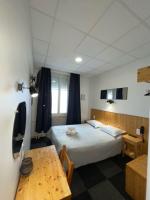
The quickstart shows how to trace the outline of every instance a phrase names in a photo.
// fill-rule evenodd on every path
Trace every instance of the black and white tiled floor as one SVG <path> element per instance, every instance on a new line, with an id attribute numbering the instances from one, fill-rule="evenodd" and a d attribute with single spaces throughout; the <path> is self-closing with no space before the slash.
<path id="1" fill-rule="evenodd" d="M 96 163 L 88 165 L 75 169 L 73 176 L 72 184 L 71 189 L 73 197 L 72 199 L 75 200 L 131 200 L 131 199 L 125 191 L 125 164 L 131 160 L 127 157 L 122 158 L 121 154 L 112 158 Z"/>
<path id="2" fill-rule="evenodd" d="M 132 200 L 125 191 L 125 164 L 131 160 L 131 159 L 127 157 L 123 157 L 119 155 L 112 158 L 92 164 L 87 165 L 81 167 L 74 170 L 71 189 L 72 193 L 72 200 Z M 42 147 L 46 146 L 51 145 L 51 142 L 48 138 L 44 137 L 45 138 L 36 139 L 32 139 L 31 142 L 31 149 Z"/>

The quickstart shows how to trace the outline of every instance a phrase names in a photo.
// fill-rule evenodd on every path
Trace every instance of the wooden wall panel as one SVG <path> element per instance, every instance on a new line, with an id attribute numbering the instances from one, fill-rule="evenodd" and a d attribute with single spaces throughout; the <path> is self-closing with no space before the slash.
<path id="1" fill-rule="evenodd" d="M 142 146 L 142 149 L 143 153 L 147 153 L 148 145 L 148 141 L 149 123 L 149 119 L 147 118 L 136 116 L 111 112 L 100 110 L 95 109 L 91 109 L 91 118 L 92 120 L 94 115 L 95 117 L 95 119 L 104 123 L 104 124 L 108 124 L 122 129 L 128 131 L 126 132 L 134 136 L 138 136 L 134 133 L 136 133 L 136 129 L 142 127 L 140 126 L 144 126 L 145 130 L 144 137 L 144 142 Z"/>

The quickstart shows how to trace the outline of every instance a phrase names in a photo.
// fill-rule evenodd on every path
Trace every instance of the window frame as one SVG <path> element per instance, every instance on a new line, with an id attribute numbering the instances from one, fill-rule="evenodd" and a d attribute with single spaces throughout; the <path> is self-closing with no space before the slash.
<path id="1" fill-rule="evenodd" d="M 55 113 L 52 113 L 52 116 L 55 117 L 66 117 L 67 115 L 67 110 L 66 113 L 60 113 L 60 101 L 61 99 L 60 98 L 61 94 L 60 96 L 61 90 L 61 86 L 60 82 L 62 81 L 60 81 L 61 77 L 60 79 L 61 75 L 65 75 L 68 80 L 67 88 L 68 92 L 68 94 L 69 96 L 69 74 L 64 74 L 54 73 L 57 78 L 58 84 L 58 105 L 57 103 L 58 108 L 57 106 L 58 110 L 57 111 L 59 112 Z M 67 106 L 68 104 L 68 96 L 67 97 Z M 53 77 L 53 74 L 52 75 Z M 52 86 L 52 83 L 51 84 Z"/>

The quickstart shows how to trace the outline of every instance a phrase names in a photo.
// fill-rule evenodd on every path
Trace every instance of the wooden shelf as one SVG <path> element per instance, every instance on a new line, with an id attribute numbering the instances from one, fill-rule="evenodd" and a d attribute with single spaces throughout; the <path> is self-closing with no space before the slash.
<path id="1" fill-rule="evenodd" d="M 126 150 L 124 152 L 125 154 L 133 159 L 135 158 L 135 152 L 134 151 Z"/>
<path id="2" fill-rule="evenodd" d="M 132 136 L 128 134 L 124 135 L 123 134 L 123 139 L 128 142 L 132 144 L 139 143 L 143 142 L 142 141 L 142 138 Z"/>
<path id="3" fill-rule="evenodd" d="M 137 137 L 134 137 L 130 135 L 126 134 L 127 135 L 122 136 L 123 142 L 122 154 L 124 155 L 124 154 L 132 158 L 133 159 L 134 159 L 140 155 L 141 155 L 141 149 L 142 139 Z"/>
<path id="4" fill-rule="evenodd" d="M 142 68 L 138 69 L 138 73 L 137 82 L 150 82 L 150 66 L 149 66 Z"/>

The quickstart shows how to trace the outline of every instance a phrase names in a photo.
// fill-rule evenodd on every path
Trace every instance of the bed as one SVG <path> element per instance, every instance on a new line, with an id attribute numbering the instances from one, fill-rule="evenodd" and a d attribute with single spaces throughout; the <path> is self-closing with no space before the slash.
<path id="1" fill-rule="evenodd" d="M 68 153 L 70 157 L 74 163 L 76 168 L 91 163 L 97 162 L 116 155 L 121 153 L 122 140 L 120 136 L 116 138 L 99 129 L 100 128 L 96 129 L 90 125 L 86 123 L 85 124 L 71 125 L 67 125 L 53 126 L 51 129 L 51 138 L 52 142 L 56 147 L 57 151 L 59 152 L 63 145 L 67 145 Z M 68 127 L 73 127 L 77 130 L 77 134 L 73 136 L 70 136 L 66 135 L 66 130 L 67 132 Z"/>

